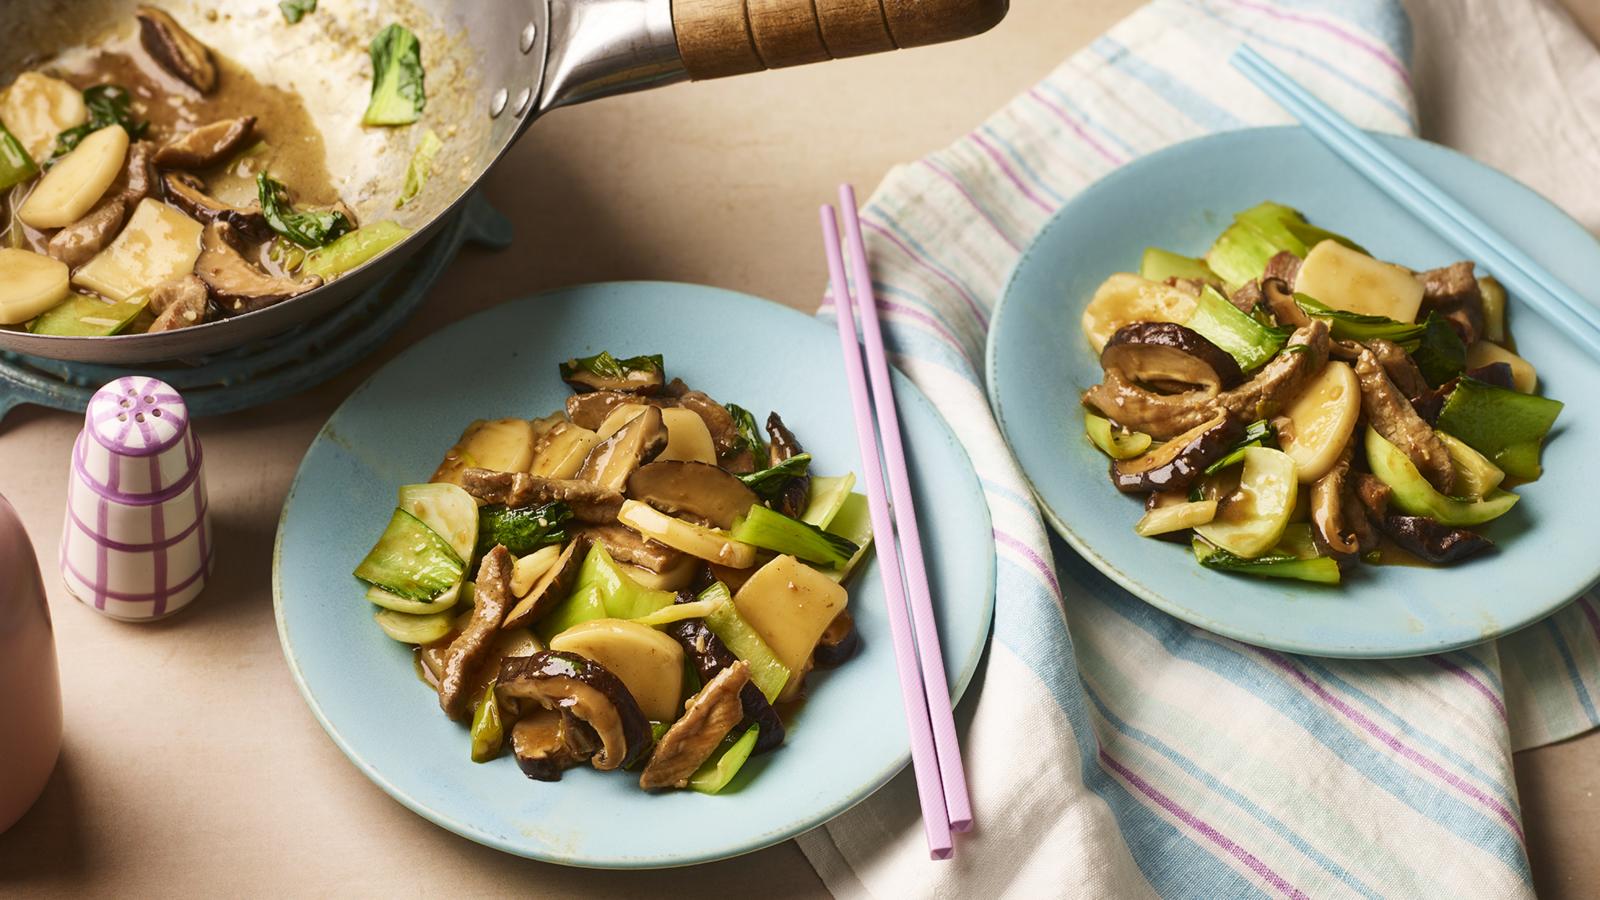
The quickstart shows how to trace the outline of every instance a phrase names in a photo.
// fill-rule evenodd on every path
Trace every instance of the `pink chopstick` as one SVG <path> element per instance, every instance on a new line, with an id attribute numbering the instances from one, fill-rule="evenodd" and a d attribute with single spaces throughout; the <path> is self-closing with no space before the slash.
<path id="1" fill-rule="evenodd" d="M 906 717 L 925 833 L 932 859 L 949 859 L 953 854 L 952 832 L 971 828 L 971 812 L 936 631 L 894 404 L 853 192 L 847 187 L 840 188 L 859 290 L 863 292 L 862 321 L 867 343 L 868 364 L 873 368 L 872 391 L 877 397 L 877 421 L 856 335 L 852 302 L 833 207 L 822 206 L 821 221 L 843 356 L 856 424 L 890 627 Z M 889 477 L 895 493 L 896 511 L 903 513 L 897 530 L 884 481 L 884 466 L 878 443 L 880 424 L 889 458 Z M 901 570 L 901 549 L 905 549 L 907 569 Z M 907 603 L 906 578 L 911 582 L 911 603 Z"/>
<path id="2" fill-rule="evenodd" d="M 911 488 L 869 265 L 853 186 L 845 184 L 838 189 L 859 300 L 862 335 L 892 501 L 891 507 L 904 565 L 910 610 L 951 830 L 963 833 L 972 827 L 972 812 L 948 688 Z"/>

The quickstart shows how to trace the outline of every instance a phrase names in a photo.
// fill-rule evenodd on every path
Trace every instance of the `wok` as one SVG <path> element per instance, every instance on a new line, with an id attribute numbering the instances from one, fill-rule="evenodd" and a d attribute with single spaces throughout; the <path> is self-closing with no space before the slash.
<path id="1" fill-rule="evenodd" d="M 329 170 L 340 193 L 364 221 L 392 218 L 415 230 L 407 239 L 373 260 L 314 290 L 261 310 L 175 331 L 90 338 L 45 336 L 0 329 L 0 349 L 71 361 L 123 364 L 192 359 L 266 338 L 327 313 L 391 275 L 432 237 L 442 223 L 533 120 L 552 109 L 624 92 L 940 42 L 981 33 L 996 24 L 1008 10 L 1008 0 L 425 0 L 376 4 L 359 0 L 322 0 L 315 13 L 288 27 L 273 0 L 220 4 L 180 0 L 154 0 L 207 45 L 263 81 L 296 91 L 322 134 Z M 398 20 L 421 39 L 429 98 L 422 122 L 445 140 L 434 175 L 421 195 L 398 214 L 391 206 L 401 187 L 415 130 L 360 127 L 371 80 L 365 44 L 381 27 Z M 133 32 L 133 0 L 7 0 L 0 4 L 0 84 L 61 49 Z"/>

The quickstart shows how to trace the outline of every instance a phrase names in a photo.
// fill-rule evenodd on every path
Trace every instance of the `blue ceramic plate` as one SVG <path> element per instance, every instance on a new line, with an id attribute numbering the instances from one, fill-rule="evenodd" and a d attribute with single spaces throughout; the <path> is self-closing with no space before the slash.
<path id="1" fill-rule="evenodd" d="M 1270 198 L 1300 209 L 1315 223 L 1351 237 L 1385 258 L 1419 269 L 1455 262 L 1462 256 L 1297 127 L 1235 131 L 1188 142 L 1130 163 L 1078 195 L 1057 214 L 1018 263 L 995 317 L 987 352 L 988 389 L 995 412 L 1052 525 L 1075 549 L 1117 583 L 1178 618 L 1251 644 L 1294 652 L 1341 657 L 1401 657 L 1450 650 L 1502 635 L 1551 614 L 1600 578 L 1600 558 L 1593 529 L 1600 498 L 1594 448 L 1600 445 L 1600 418 L 1590 405 L 1600 393 L 1600 366 L 1513 297 L 1510 324 L 1520 351 L 1540 371 L 1541 393 L 1568 403 L 1544 454 L 1543 480 L 1518 488 L 1520 505 L 1485 530 L 1500 551 L 1449 570 L 1363 566 L 1338 589 L 1228 575 L 1200 569 L 1185 546 L 1136 537 L 1132 529 L 1141 513 L 1138 503 L 1117 494 L 1106 478 L 1106 459 L 1085 439 L 1076 394 L 1100 380 L 1101 370 L 1080 329 L 1080 314 L 1096 287 L 1114 271 L 1138 271 L 1142 250 L 1150 245 L 1199 256 L 1236 211 Z M 1381 143 L 1434 180 L 1468 208 L 1517 240 L 1537 261 L 1592 299 L 1600 282 L 1600 246 L 1582 227 L 1523 185 L 1460 154 L 1427 142 L 1382 136 Z"/>
<path id="2" fill-rule="evenodd" d="M 837 339 L 832 329 L 801 313 L 728 291 L 679 284 L 619 283 L 569 288 L 497 307 L 438 332 L 396 357 L 353 394 L 332 417 L 308 451 L 286 502 L 277 539 L 274 576 L 277 621 L 285 656 L 307 702 L 328 733 L 363 773 L 407 807 L 453 832 L 510 853 L 570 865 L 623 868 L 663 867 L 711 861 L 770 845 L 814 827 L 868 796 L 908 762 L 908 744 L 875 561 L 852 579 L 850 607 L 864 641 L 861 653 L 841 668 L 808 678 L 810 697 L 793 721 L 786 746 L 753 761 L 725 793 L 646 795 L 628 775 L 577 768 L 555 785 L 529 781 L 508 757 L 481 766 L 470 761 L 467 731 L 443 716 L 432 691 L 415 678 L 410 651 L 381 634 L 351 572 L 383 527 L 400 484 L 425 480 L 465 425 L 475 418 L 542 416 L 561 407 L 569 392 L 556 375 L 557 361 L 606 349 L 622 355 L 662 352 L 670 373 L 724 401 L 781 413 L 825 474 L 861 471 Z M 925 534 L 950 683 L 956 695 L 968 684 L 984 647 L 993 607 L 993 545 L 987 508 L 971 466 L 955 437 L 923 395 L 901 377 L 896 385 L 921 509 Z"/>

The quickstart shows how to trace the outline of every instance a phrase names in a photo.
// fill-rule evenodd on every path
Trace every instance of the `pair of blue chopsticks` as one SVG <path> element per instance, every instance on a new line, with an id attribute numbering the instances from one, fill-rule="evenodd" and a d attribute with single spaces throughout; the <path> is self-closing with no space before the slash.
<path id="1" fill-rule="evenodd" d="M 1478 262 L 1522 301 L 1563 330 L 1600 360 L 1600 310 L 1516 247 L 1514 243 L 1449 196 L 1446 192 L 1327 106 L 1246 44 L 1233 55 L 1230 63 L 1286 110 L 1327 147 L 1470 258 Z"/>

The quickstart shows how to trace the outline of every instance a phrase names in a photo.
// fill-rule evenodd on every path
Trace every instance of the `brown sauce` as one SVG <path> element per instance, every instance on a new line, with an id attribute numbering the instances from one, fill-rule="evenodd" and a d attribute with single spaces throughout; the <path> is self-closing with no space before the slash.
<path id="1" fill-rule="evenodd" d="M 204 96 L 166 73 L 145 53 L 133 32 L 91 49 L 67 52 L 42 69 L 82 89 L 98 84 L 117 84 L 131 91 L 136 115 L 151 122 L 145 138 L 161 144 L 182 133 L 214 121 L 248 115 L 256 117 L 254 146 L 225 165 L 201 174 L 209 192 L 223 201 L 244 204 L 255 197 L 254 173 L 269 168 L 275 178 L 289 186 L 296 202 L 325 206 L 340 200 L 329 176 L 322 137 L 299 94 L 262 83 L 226 56 L 213 49 L 219 79 L 215 91 Z"/>

